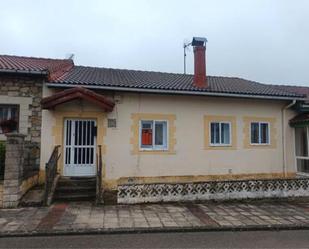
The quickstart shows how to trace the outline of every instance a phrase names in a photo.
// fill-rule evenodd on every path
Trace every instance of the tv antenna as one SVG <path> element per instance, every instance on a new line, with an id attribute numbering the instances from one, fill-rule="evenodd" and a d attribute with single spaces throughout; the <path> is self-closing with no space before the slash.
<path id="1" fill-rule="evenodd" d="M 76 56 L 72 53 L 67 53 L 69 54 L 66 54 L 65 58 L 70 60 L 74 60 L 74 56 Z"/>
<path id="2" fill-rule="evenodd" d="M 186 51 L 188 48 L 192 43 L 193 42 L 187 43 L 189 42 L 184 42 L 183 47 L 183 51 L 184 55 L 183 53 L 184 59 L 184 74 L 186 74 L 186 55 L 187 57 Z"/>

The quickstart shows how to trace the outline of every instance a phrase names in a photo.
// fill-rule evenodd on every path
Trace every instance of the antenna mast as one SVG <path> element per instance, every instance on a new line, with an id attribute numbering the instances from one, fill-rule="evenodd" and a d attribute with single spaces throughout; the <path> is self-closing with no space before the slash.
<path id="1" fill-rule="evenodd" d="M 184 74 L 186 74 L 186 55 L 187 57 L 186 51 L 187 47 L 191 45 L 191 41 L 190 43 L 184 43 L 183 45 L 184 59 Z"/>

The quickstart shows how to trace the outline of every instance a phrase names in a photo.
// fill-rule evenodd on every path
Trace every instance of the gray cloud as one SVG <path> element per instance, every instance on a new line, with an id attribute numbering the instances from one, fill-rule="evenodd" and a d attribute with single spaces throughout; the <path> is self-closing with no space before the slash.
<path id="1" fill-rule="evenodd" d="M 206 36 L 209 41 L 207 45 L 207 74 L 213 75 L 236 76 L 267 83 L 309 85 L 309 41 L 309 1 L 303 0 L 292 1 L 288 0 L 241 0 L 193 1 L 159 0 L 101 1 L 59 1 L 12 0 L 1 2 L 0 27 L 0 53 L 19 55 L 62 58 L 69 53 L 75 53 L 75 63 L 82 65 L 148 70 L 171 72 L 183 72 L 182 44 L 184 40 L 190 41 L 193 36 Z M 193 71 L 193 54 L 189 50 L 187 63 L 189 72 Z"/>

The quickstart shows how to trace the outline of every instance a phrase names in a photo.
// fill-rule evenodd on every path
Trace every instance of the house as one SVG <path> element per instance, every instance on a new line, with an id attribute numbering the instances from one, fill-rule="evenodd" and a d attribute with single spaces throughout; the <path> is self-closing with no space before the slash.
<path id="1" fill-rule="evenodd" d="M 13 118 L 18 121 L 18 132 L 26 135 L 25 141 L 37 147 L 40 153 L 32 155 L 32 171 L 36 172 L 35 178 L 31 177 L 31 184 L 25 184 L 23 179 L 19 184 L 25 186 L 17 199 L 32 186 L 44 182 L 49 188 L 58 181 L 54 198 L 75 199 L 64 186 L 76 186 L 76 197 L 81 197 L 82 190 L 89 197 L 95 197 L 95 186 L 105 193 L 118 191 L 118 203 L 127 203 L 161 201 L 286 196 L 299 196 L 306 195 L 309 182 L 305 175 L 309 173 L 308 156 L 308 88 L 293 88 L 263 84 L 235 77 L 207 76 L 206 71 L 206 48 L 204 40 L 193 39 L 194 53 L 194 75 L 78 66 L 71 60 L 61 60 L 12 56 L 0 56 L 0 116 L 2 120 Z M 55 163 L 60 176 L 56 180 L 54 168 Z M 5 136 L 1 134 L 1 139 L 6 140 Z"/>

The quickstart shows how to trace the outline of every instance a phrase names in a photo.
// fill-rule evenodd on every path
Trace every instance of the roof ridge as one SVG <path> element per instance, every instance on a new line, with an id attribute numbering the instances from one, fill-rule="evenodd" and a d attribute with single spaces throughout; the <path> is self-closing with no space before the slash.
<path id="1" fill-rule="evenodd" d="M 12 57 L 17 58 L 28 59 L 43 60 L 53 60 L 51 61 L 59 60 L 63 61 L 72 60 L 70 59 L 64 59 L 56 58 L 42 57 L 26 56 L 11 55 L 7 54 L 0 54 L 0 57 Z"/>
<path id="2" fill-rule="evenodd" d="M 184 76 L 194 76 L 194 74 L 189 73 L 183 74 L 185 73 L 166 72 L 160 71 L 147 70 L 135 69 L 117 68 L 106 67 L 100 66 L 92 66 L 78 65 L 74 65 L 74 67 L 88 68 L 93 69 L 101 69 L 114 70 L 129 71 L 138 72 L 155 73 L 166 74 Z M 244 78 L 233 76 L 229 76 L 211 75 L 207 75 L 207 77 L 219 78 L 223 78 L 238 79 L 250 81 Z M 256 82 L 256 83 L 261 84 L 263 83 Z M 252 82 L 254 82 L 253 80 Z"/>
<path id="3" fill-rule="evenodd" d="M 75 67 L 81 67 L 86 68 L 99 69 L 116 70 L 127 71 L 140 72 L 157 73 L 165 74 L 180 75 L 187 76 L 185 75 L 192 76 L 194 75 L 192 74 L 187 74 L 170 72 L 156 71 L 148 70 L 132 69 L 118 68 L 114 68 L 98 66 L 89 66 L 79 65 L 75 65 Z"/>
<path id="4" fill-rule="evenodd" d="M 308 88 L 309 90 L 309 86 L 297 85 L 291 85 L 287 84 L 289 85 L 280 84 L 276 85 L 278 84 L 270 84 L 271 86 L 280 87 L 293 87 L 304 88 Z"/>

